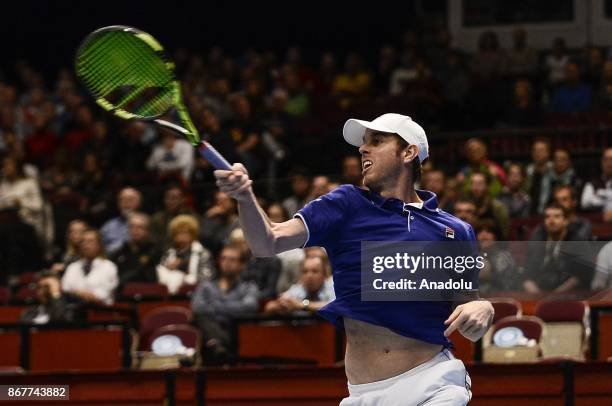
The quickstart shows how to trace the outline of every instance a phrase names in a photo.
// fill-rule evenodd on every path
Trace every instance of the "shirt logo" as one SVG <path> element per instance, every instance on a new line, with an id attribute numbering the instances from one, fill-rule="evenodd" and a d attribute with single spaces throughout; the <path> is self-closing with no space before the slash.
<path id="1" fill-rule="evenodd" d="M 450 239 L 454 239 L 455 237 L 455 233 L 453 229 L 449 227 L 446 227 L 445 230 L 445 237 Z"/>

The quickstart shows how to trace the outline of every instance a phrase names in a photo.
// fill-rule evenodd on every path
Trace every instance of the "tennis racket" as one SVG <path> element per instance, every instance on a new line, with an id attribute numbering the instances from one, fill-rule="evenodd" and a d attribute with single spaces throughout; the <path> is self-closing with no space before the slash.
<path id="1" fill-rule="evenodd" d="M 180 84 L 174 75 L 174 65 L 166 56 L 160 43 L 148 33 L 131 27 L 118 25 L 101 28 L 88 35 L 77 50 L 75 61 L 75 69 L 78 76 L 99 105 L 105 110 L 123 119 L 133 119 L 153 122 L 162 127 L 183 135 L 211 165 L 218 169 L 231 170 L 231 165 L 207 142 L 202 140 L 188 113 L 181 96 Z M 181 123 L 177 124 L 159 118 L 174 108 Z"/>

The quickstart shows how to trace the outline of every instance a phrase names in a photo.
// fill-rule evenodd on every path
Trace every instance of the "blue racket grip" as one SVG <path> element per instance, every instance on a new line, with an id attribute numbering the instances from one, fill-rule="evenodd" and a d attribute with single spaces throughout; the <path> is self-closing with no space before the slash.
<path id="1" fill-rule="evenodd" d="M 201 155 L 203 157 L 213 166 L 217 169 L 226 170 L 231 170 L 231 165 L 212 145 L 207 142 L 203 141 L 198 148 Z"/>

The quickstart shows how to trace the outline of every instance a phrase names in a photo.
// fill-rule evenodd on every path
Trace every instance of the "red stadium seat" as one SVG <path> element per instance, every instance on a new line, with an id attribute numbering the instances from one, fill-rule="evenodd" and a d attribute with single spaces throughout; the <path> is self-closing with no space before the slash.
<path id="1" fill-rule="evenodd" d="M 150 343 L 151 343 L 157 338 L 163 335 L 172 335 L 177 336 L 185 347 L 190 348 L 194 348 L 198 354 L 201 347 L 201 335 L 198 329 L 192 326 L 185 324 L 172 324 L 157 329 L 151 336 Z"/>
<path id="2" fill-rule="evenodd" d="M 20 287 L 15 294 L 14 299 L 16 302 L 30 304 L 36 302 L 36 290 L 35 286 L 30 285 L 26 285 Z"/>
<path id="3" fill-rule="evenodd" d="M 6 305 L 9 303 L 10 297 L 10 290 L 6 287 L 0 287 L 0 305 Z"/>
<path id="4" fill-rule="evenodd" d="M 139 347 L 141 350 L 148 349 L 152 340 L 151 335 L 157 330 L 162 327 L 170 325 L 177 325 L 188 324 L 191 318 L 191 310 L 178 306 L 167 306 L 153 310 L 142 319 L 139 332 L 140 339 L 139 342 Z"/>
<path id="5" fill-rule="evenodd" d="M 493 335 L 502 328 L 509 327 L 516 327 L 521 330 L 526 338 L 535 340 L 539 342 L 542 336 L 544 329 L 544 322 L 539 317 L 531 316 L 523 316 L 519 317 L 515 316 L 510 316 L 499 320 L 493 327 L 492 330 Z"/>
<path id="6" fill-rule="evenodd" d="M 546 301 L 538 303 L 535 310 L 535 315 L 543 320 L 546 324 L 546 333 L 541 344 L 543 357 L 555 359 L 560 358 L 571 358 L 580 360 L 584 360 L 588 345 L 590 335 L 589 308 L 585 302 L 577 301 Z"/>
<path id="7" fill-rule="evenodd" d="M 151 298 L 166 299 L 168 295 L 168 290 L 166 286 L 161 284 L 155 283 L 150 283 L 132 282 L 125 285 L 121 292 L 121 296 L 124 298 L 134 300 L 139 300 Z"/>
<path id="8" fill-rule="evenodd" d="M 515 299 L 511 298 L 491 298 L 487 300 L 489 300 L 493 306 L 495 312 L 493 320 L 492 324 L 494 324 L 501 319 L 510 316 L 516 316 L 520 317 L 522 314 L 522 307 L 520 302 Z"/>

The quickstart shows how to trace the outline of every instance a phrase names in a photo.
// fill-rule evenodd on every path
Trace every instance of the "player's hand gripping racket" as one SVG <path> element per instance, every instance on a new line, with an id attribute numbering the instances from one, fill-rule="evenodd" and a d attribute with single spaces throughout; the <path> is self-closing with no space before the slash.
<path id="1" fill-rule="evenodd" d="M 202 141 L 182 101 L 180 85 L 174 74 L 174 64 L 168 60 L 160 43 L 150 35 L 135 28 L 124 26 L 110 26 L 96 30 L 87 36 L 77 51 L 75 63 L 76 72 L 86 87 L 102 108 L 123 119 L 135 119 L 154 122 L 160 126 L 174 131 L 186 137 L 216 169 L 230 170 L 231 166 L 208 142 Z M 179 125 L 158 118 L 174 107 L 180 120 Z"/>

